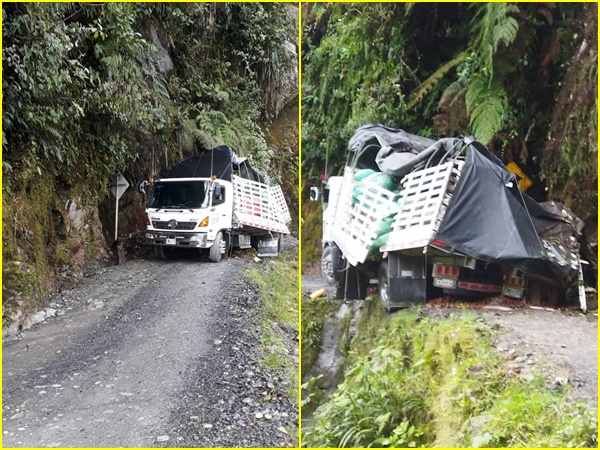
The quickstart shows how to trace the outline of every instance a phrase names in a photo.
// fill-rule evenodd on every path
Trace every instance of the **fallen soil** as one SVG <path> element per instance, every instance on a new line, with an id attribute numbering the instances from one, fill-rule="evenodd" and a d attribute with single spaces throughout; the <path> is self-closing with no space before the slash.
<path id="1" fill-rule="evenodd" d="M 297 428 L 297 409 L 285 395 L 285 380 L 278 374 L 259 367 L 259 333 L 255 324 L 262 298 L 241 277 L 252 259 L 234 257 L 215 264 L 198 255 L 183 252 L 176 259 L 169 261 L 137 260 L 99 270 L 53 298 L 51 305 L 56 315 L 3 343 L 3 446 L 8 447 L 284 447 L 294 445 L 291 436 Z"/>

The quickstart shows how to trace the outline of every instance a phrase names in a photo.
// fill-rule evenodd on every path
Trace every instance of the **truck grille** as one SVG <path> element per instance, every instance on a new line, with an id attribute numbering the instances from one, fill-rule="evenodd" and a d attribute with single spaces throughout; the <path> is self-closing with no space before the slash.
<path id="1" fill-rule="evenodd" d="M 196 226 L 196 222 L 179 222 L 172 220 L 174 221 L 153 221 L 152 223 L 154 228 L 158 229 L 173 230 L 193 230 Z M 169 223 L 171 223 L 171 227 L 169 227 Z"/>

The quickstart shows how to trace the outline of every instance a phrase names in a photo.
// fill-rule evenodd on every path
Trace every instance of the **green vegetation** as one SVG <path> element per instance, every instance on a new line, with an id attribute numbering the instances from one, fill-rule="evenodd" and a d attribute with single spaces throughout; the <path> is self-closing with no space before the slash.
<path id="1" fill-rule="evenodd" d="M 301 327 L 302 331 L 301 352 L 302 356 L 301 365 L 302 374 L 307 374 L 315 362 L 320 350 L 323 326 L 326 318 L 334 314 L 339 307 L 339 302 L 332 300 L 327 297 L 323 297 L 312 299 L 303 297 L 302 302 L 302 306 Z"/>
<path id="2" fill-rule="evenodd" d="M 90 259 L 103 237 L 100 224 L 82 229 L 72 229 L 67 208 L 77 198 L 77 211 L 83 211 L 87 226 L 98 210 L 105 229 L 112 230 L 114 201 L 108 197 L 108 178 L 120 170 L 132 185 L 150 176 L 162 176 L 170 166 L 200 149 L 220 144 L 230 145 L 242 156 L 247 156 L 257 168 L 270 172 L 273 179 L 284 179 L 286 194 L 296 202 L 297 170 L 297 146 L 271 139 L 268 127 L 295 93 L 286 84 L 297 63 L 286 47 L 286 41 L 295 42 L 297 31 L 293 7 L 279 3 L 105 3 L 4 3 L 2 7 L 3 39 L 3 225 L 4 319 L 16 306 L 17 299 L 22 298 L 26 311 L 41 306 L 41 299 L 61 265 L 71 266 L 79 249 Z M 122 205 L 121 214 L 134 218 L 120 222 L 130 227 L 126 232 L 137 231 L 136 224 L 144 223 L 142 205 L 134 192 Z"/>
<path id="3" fill-rule="evenodd" d="M 597 226 L 597 5 L 593 3 L 413 3 L 306 3 L 303 12 L 303 108 L 302 121 L 303 176 L 307 182 L 325 171 L 327 176 L 339 175 L 347 155 L 347 142 L 358 126 L 368 123 L 380 123 L 400 128 L 412 133 L 432 137 L 474 135 L 504 161 L 516 161 L 536 184 L 528 192 L 539 201 L 550 199 L 563 202 L 586 222 L 591 233 Z M 314 262 L 320 253 L 317 241 L 303 243 L 304 265 Z M 319 233 L 320 225 L 305 218 L 303 225 L 309 233 Z"/>
<path id="4" fill-rule="evenodd" d="M 281 371 L 284 375 L 287 382 L 286 394 L 290 400 L 297 405 L 298 399 L 298 367 L 294 360 L 293 349 L 297 348 L 298 318 L 298 262 L 296 253 L 282 252 L 278 258 L 270 259 L 265 258 L 262 264 L 251 266 L 247 275 L 250 280 L 257 285 L 262 299 L 262 304 L 257 323 L 261 331 L 261 347 L 262 357 L 260 362 L 264 367 Z"/>
<path id="5" fill-rule="evenodd" d="M 548 389 L 539 376 L 530 381 L 512 377 L 503 369 L 502 360 L 490 345 L 490 331 L 483 321 L 464 312 L 457 317 L 435 319 L 418 312 L 402 312 L 386 317 L 372 309 L 380 309 L 371 302 L 371 316 L 365 315 L 352 346 L 350 364 L 345 380 L 327 402 L 318 407 L 303 429 L 303 446 L 310 447 L 589 447 L 597 447 L 597 417 L 585 405 L 567 400 L 568 391 L 560 388 Z"/>
<path id="6" fill-rule="evenodd" d="M 322 224 L 323 206 L 321 201 L 310 201 L 308 193 L 311 186 L 320 186 L 321 180 L 314 179 L 302 184 L 308 187 L 302 189 L 302 229 L 302 272 L 305 273 L 310 266 L 315 265 L 315 261 L 320 266 L 321 253 L 322 249 Z"/>

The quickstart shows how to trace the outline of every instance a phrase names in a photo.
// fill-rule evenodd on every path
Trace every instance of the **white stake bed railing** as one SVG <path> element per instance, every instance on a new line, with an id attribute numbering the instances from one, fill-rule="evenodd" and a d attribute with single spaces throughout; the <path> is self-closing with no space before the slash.
<path id="1" fill-rule="evenodd" d="M 354 180 L 354 172 L 350 167 L 346 167 L 340 192 L 340 198 L 332 231 L 333 239 L 351 265 L 364 262 L 374 241 L 378 236 L 378 231 L 384 219 L 398 211 L 399 207 L 397 201 L 400 194 L 394 193 L 375 185 Z M 358 196 L 356 202 L 353 206 L 353 194 L 355 186 L 360 186 L 362 193 Z"/>
<path id="2" fill-rule="evenodd" d="M 392 232 L 386 245 L 382 246 L 381 251 L 393 251 L 424 247 L 434 238 L 444 215 L 454 189 L 458 180 L 464 162 L 456 160 L 406 175 L 400 183 L 404 188 L 401 192 L 401 206 L 393 225 Z"/>
<path id="3" fill-rule="evenodd" d="M 245 179 L 234 175 L 232 179 L 234 194 L 234 206 L 233 217 L 234 221 L 243 226 L 256 228 L 268 231 L 289 234 L 289 230 L 287 224 L 292 220 L 280 186 L 269 186 L 265 184 Z"/>
<path id="4" fill-rule="evenodd" d="M 354 171 L 349 167 L 345 168 L 338 206 L 332 231 L 333 239 L 351 265 L 355 265 L 366 260 L 373 244 L 378 237 L 379 228 L 385 218 L 395 215 L 393 226 L 386 245 L 379 248 L 381 252 L 423 247 L 435 236 L 445 212 L 452 193 L 460 175 L 463 161 L 454 160 L 444 164 L 408 174 L 402 180 L 400 184 L 403 188 L 398 194 L 375 185 L 354 180 Z M 353 200 L 353 194 L 358 185 L 363 192 Z"/>

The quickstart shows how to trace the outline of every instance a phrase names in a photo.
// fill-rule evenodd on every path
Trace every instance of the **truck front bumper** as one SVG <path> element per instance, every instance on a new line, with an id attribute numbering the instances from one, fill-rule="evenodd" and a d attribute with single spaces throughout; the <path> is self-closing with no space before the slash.
<path id="1" fill-rule="evenodd" d="M 147 244 L 152 245 L 175 246 L 179 247 L 208 248 L 212 247 L 213 241 L 207 240 L 207 233 L 185 233 L 171 232 L 147 231 L 145 235 Z"/>

